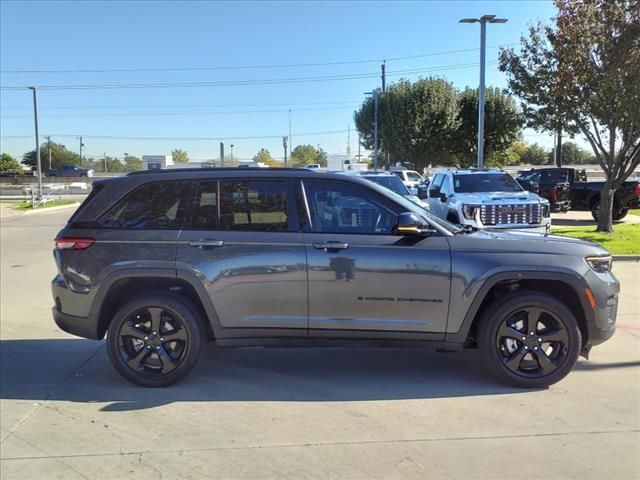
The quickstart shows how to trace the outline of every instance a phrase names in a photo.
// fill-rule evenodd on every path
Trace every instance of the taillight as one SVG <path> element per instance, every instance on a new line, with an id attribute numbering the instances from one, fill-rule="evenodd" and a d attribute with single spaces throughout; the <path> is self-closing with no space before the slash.
<path id="1" fill-rule="evenodd" d="M 553 186 L 550 191 L 550 199 L 552 202 L 556 202 L 558 197 L 558 191 L 556 186 Z"/>
<path id="2" fill-rule="evenodd" d="M 94 240 L 93 238 L 85 237 L 60 237 L 55 239 L 56 248 L 60 250 L 69 250 L 73 249 L 80 250 L 87 249 L 93 244 Z"/>
<path id="3" fill-rule="evenodd" d="M 640 198 L 640 182 L 637 182 L 633 190 L 633 193 L 636 198 Z"/>

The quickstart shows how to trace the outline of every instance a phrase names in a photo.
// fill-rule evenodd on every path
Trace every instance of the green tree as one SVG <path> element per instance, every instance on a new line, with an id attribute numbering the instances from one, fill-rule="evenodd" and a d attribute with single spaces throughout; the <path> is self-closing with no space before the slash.
<path id="1" fill-rule="evenodd" d="M 80 155 L 67 149 L 64 145 L 53 142 L 41 145 L 40 150 L 42 170 L 45 171 L 49 168 L 49 147 L 51 150 L 51 168 L 59 168 L 65 165 L 80 165 Z M 36 150 L 35 149 L 24 154 L 23 157 L 22 163 L 31 166 L 36 166 L 37 162 Z"/>
<path id="2" fill-rule="evenodd" d="M 457 92 L 451 83 L 438 78 L 425 78 L 412 83 L 407 79 L 388 86 L 387 91 L 378 95 L 379 143 L 382 152 L 389 153 L 392 161 L 413 161 L 419 169 L 430 163 L 436 163 L 441 156 L 449 154 L 450 140 L 458 125 Z M 354 121 L 361 138 L 362 145 L 371 150 L 374 146 L 374 98 L 369 97 L 354 114 Z"/>
<path id="3" fill-rule="evenodd" d="M 128 155 L 125 159 L 125 170 L 128 172 L 136 171 L 140 171 L 143 170 L 143 163 L 141 159 L 137 157 Z"/>
<path id="4" fill-rule="evenodd" d="M 0 157 L 0 171 L 4 172 L 11 171 L 20 171 L 21 167 L 18 161 L 9 154 L 3 153 Z"/>
<path id="5" fill-rule="evenodd" d="M 177 148 L 173 150 L 172 150 L 171 154 L 174 162 L 177 163 L 185 163 L 189 161 L 189 158 L 187 152 L 181 149 Z"/>
<path id="6" fill-rule="evenodd" d="M 508 73 L 510 88 L 527 103 L 531 111 L 561 112 L 571 125 L 586 137 L 607 178 L 600 196 L 600 212 L 597 231 L 609 232 L 613 230 L 612 213 L 614 193 L 640 164 L 640 51 L 640 5 L 637 0 L 594 0 L 578 2 L 571 0 L 555 0 L 558 12 L 554 25 L 531 27 L 528 38 L 521 39 L 521 54 L 516 54 L 513 50 L 501 52 L 501 68 Z"/>
<path id="7" fill-rule="evenodd" d="M 105 156 L 91 162 L 92 168 L 99 172 L 105 172 L 105 164 L 106 166 L 106 172 L 120 172 L 131 171 L 127 170 L 125 164 L 115 157 Z"/>
<path id="8" fill-rule="evenodd" d="M 254 162 L 259 163 L 257 162 L 263 163 L 269 165 L 273 162 L 273 159 L 268 149 L 262 148 L 254 155 L 253 160 Z"/>
<path id="9" fill-rule="evenodd" d="M 532 143 L 534 144 L 527 145 L 525 151 L 521 155 L 521 164 L 528 165 L 538 165 L 553 164 L 552 152 L 544 149 L 545 148 L 536 143 Z"/>
<path id="10" fill-rule="evenodd" d="M 519 159 L 509 149 L 520 134 L 523 123 L 523 117 L 514 99 L 499 88 L 490 87 L 486 89 L 484 140 L 484 155 L 489 159 L 488 164 L 494 164 L 494 166 L 518 164 Z M 453 136 L 451 145 L 458 161 L 459 166 L 468 167 L 475 164 L 477 158 L 478 118 L 478 89 L 467 88 L 459 95 L 459 124 Z"/>
<path id="11" fill-rule="evenodd" d="M 306 144 L 308 145 L 299 145 L 294 148 L 291 154 L 291 162 L 294 167 L 302 166 L 310 164 L 319 164 L 324 167 L 327 163 L 326 153 L 322 149 L 318 149 L 312 145 Z"/>
<path id="12" fill-rule="evenodd" d="M 590 152 L 583 149 L 573 142 L 567 142 L 562 145 L 562 150 L 561 154 L 563 164 L 572 165 L 579 165 L 592 163 L 596 163 L 595 157 Z"/>

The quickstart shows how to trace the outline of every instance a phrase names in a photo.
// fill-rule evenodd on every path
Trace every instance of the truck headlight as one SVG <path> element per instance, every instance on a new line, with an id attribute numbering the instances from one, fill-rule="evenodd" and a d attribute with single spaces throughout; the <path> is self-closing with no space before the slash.
<path id="1" fill-rule="evenodd" d="M 543 204 L 542 205 L 542 214 L 544 218 L 546 218 L 550 217 L 550 205 L 547 203 Z"/>
<path id="2" fill-rule="evenodd" d="M 586 257 L 585 260 L 590 267 L 594 272 L 601 273 L 606 273 L 611 271 L 612 260 L 611 256 L 596 256 L 592 257 Z"/>
<path id="3" fill-rule="evenodd" d="M 474 219 L 477 208 L 481 208 L 477 205 L 464 205 L 462 206 L 462 210 L 463 216 L 467 219 Z"/>

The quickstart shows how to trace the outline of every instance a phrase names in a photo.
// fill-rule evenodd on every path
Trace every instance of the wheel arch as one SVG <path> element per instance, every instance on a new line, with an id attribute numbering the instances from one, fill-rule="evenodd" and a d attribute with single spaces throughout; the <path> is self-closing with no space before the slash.
<path id="1" fill-rule="evenodd" d="M 548 294 L 563 303 L 574 313 L 582 335 L 583 346 L 588 344 L 589 338 L 588 322 L 593 322 L 593 311 L 589 305 L 584 292 L 587 287 L 586 283 L 580 278 L 567 273 L 538 271 L 540 272 L 505 272 L 496 274 L 488 278 L 479 290 L 466 314 L 461 327 L 458 332 L 446 335 L 446 342 L 462 344 L 468 347 L 475 345 L 476 333 L 481 321 L 482 316 L 490 304 L 507 294 L 517 291 L 530 291 Z"/>
<path id="2" fill-rule="evenodd" d="M 202 286 L 198 287 L 198 283 L 188 275 L 176 276 L 175 270 L 153 269 L 142 269 L 128 270 L 129 269 L 111 274 L 104 282 L 93 300 L 90 317 L 96 319 L 98 338 L 103 338 L 115 313 L 122 304 L 130 299 L 145 293 L 166 291 L 183 296 L 199 310 L 195 312 L 204 322 L 209 338 L 215 338 L 215 329 L 219 324 L 217 315 Z"/>

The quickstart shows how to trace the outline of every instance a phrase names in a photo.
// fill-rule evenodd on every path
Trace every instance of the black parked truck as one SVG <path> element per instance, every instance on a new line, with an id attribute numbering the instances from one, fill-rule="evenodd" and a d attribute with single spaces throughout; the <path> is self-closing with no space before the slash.
<path id="1" fill-rule="evenodd" d="M 554 185 L 558 191 L 559 186 L 568 183 L 570 190 L 571 209 L 581 211 L 591 211 L 593 218 L 598 219 L 600 204 L 600 195 L 605 183 L 604 181 L 588 181 L 585 169 L 578 169 L 567 167 L 550 167 L 548 168 L 533 169 L 519 173 L 517 180 L 525 189 L 538 193 L 536 189 L 541 191 L 552 190 Z M 615 193 L 613 208 L 613 220 L 618 221 L 623 219 L 631 208 L 640 208 L 640 181 L 636 180 L 625 181 Z"/>
<path id="2" fill-rule="evenodd" d="M 516 179 L 523 188 L 544 198 L 549 201 L 551 211 L 556 212 L 565 212 L 571 209 L 572 204 L 571 187 L 571 183 L 567 180 L 567 176 L 565 172 L 559 171 L 564 169 L 533 169 L 525 171 L 521 171 Z"/>

